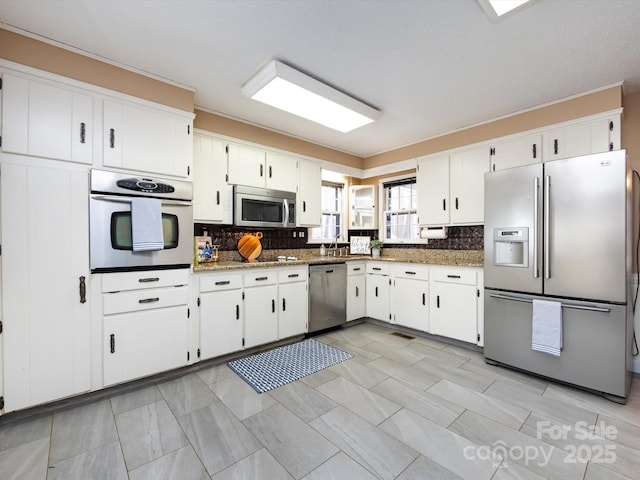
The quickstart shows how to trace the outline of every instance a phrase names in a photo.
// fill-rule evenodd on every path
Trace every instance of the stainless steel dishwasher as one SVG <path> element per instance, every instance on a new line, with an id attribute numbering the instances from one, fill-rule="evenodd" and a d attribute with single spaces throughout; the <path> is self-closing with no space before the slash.
<path id="1" fill-rule="evenodd" d="M 309 270 L 309 333 L 315 332 L 344 324 L 346 320 L 346 283 L 347 271 L 346 264 L 344 262 L 318 265 L 310 265 Z"/>

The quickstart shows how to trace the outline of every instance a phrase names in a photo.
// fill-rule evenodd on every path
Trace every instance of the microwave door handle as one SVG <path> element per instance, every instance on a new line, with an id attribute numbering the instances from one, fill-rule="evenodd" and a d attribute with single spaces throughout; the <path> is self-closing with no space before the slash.
<path id="1" fill-rule="evenodd" d="M 287 199 L 283 199 L 284 212 L 283 225 L 284 227 L 288 227 L 289 215 L 289 206 L 288 201 Z"/>

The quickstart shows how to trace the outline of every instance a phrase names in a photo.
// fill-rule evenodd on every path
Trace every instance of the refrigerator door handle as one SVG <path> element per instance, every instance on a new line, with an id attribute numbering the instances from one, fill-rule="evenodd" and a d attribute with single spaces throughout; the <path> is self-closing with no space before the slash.
<path id="1" fill-rule="evenodd" d="M 544 252 L 544 261 L 545 279 L 551 279 L 550 264 L 550 254 L 549 250 L 550 244 L 550 176 L 546 175 L 544 178 L 544 227 L 543 225 L 544 233 L 544 242 L 543 246 Z"/>
<path id="2" fill-rule="evenodd" d="M 539 213 L 539 177 L 535 176 L 534 178 L 533 195 L 534 214 L 532 234 L 533 240 L 533 278 L 539 278 L 539 269 L 538 246 L 538 236 L 537 236 Z"/>
<path id="3" fill-rule="evenodd" d="M 561 303 L 562 308 L 590 311 L 608 313 L 612 312 L 610 308 L 602 307 L 597 307 L 578 305 L 575 304 Z M 490 297 L 493 298 L 512 301 L 516 301 L 526 303 L 532 303 L 533 299 L 500 294 L 489 294 Z"/>

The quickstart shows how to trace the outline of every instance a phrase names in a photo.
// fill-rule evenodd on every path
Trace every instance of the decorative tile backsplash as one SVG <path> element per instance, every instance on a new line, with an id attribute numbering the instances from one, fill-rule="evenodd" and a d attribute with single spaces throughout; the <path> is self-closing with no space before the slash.
<path id="1" fill-rule="evenodd" d="M 261 240 L 262 248 L 266 250 L 275 249 L 287 249 L 318 248 L 318 245 L 307 245 L 307 228 L 285 229 L 250 229 L 239 227 L 195 223 L 194 228 L 194 235 L 198 236 L 206 234 L 212 237 L 212 242 L 220 246 L 220 250 L 235 250 L 239 239 L 246 233 L 254 233 L 261 231 L 264 235 Z M 420 244 L 416 245 L 391 244 L 387 246 L 394 248 L 434 249 L 455 250 L 482 250 L 484 245 L 484 227 L 480 226 L 462 226 L 448 227 L 448 239 L 431 239 L 427 245 Z M 373 239 L 378 237 L 378 230 L 351 230 L 348 236 L 369 236 Z"/>

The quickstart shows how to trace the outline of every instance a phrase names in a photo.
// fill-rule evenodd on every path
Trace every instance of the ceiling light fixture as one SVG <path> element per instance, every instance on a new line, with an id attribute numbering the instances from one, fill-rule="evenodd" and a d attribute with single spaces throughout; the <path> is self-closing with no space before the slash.
<path id="1" fill-rule="evenodd" d="M 277 60 L 272 60 L 245 83 L 241 90 L 245 96 L 323 125 L 343 133 L 348 132 L 370 123 L 380 118 L 381 112 Z"/>
<path id="2" fill-rule="evenodd" d="M 518 9 L 531 2 L 531 0 L 478 0 L 480 5 L 492 21 L 498 20 L 505 15 Z"/>

